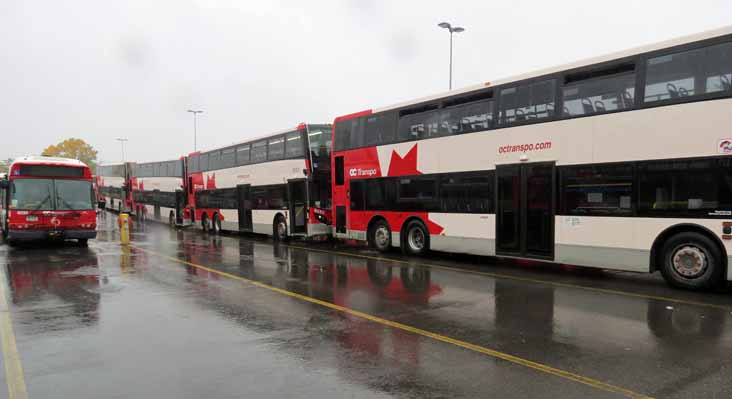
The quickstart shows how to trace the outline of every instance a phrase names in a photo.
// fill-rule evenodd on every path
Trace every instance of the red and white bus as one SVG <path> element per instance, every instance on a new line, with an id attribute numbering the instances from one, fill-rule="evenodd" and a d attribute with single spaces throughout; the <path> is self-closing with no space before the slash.
<path id="1" fill-rule="evenodd" d="M 138 217 L 147 218 L 158 221 L 166 222 L 172 225 L 181 225 L 183 221 L 183 210 L 186 204 L 184 169 L 184 158 L 159 162 L 136 163 L 132 166 L 129 185 L 132 190 L 132 205 L 134 212 Z"/>
<path id="2" fill-rule="evenodd" d="M 330 234 L 330 166 L 331 126 L 323 124 L 303 124 L 296 127 L 278 132 L 264 137 L 209 151 L 192 153 L 187 158 L 186 172 L 188 199 L 185 217 L 200 225 L 202 229 L 217 232 L 221 230 L 249 232 L 271 235 L 280 240 L 290 236 L 310 237 Z"/>
<path id="3" fill-rule="evenodd" d="M 89 167 L 80 161 L 64 158 L 42 157 L 25 157 L 16 160 L 11 164 L 8 175 L 0 181 L 0 228 L 6 242 L 13 243 L 17 241 L 36 240 L 52 238 L 57 239 L 75 239 L 85 246 L 88 239 L 96 237 L 96 218 L 95 197 L 92 185 L 92 176 Z"/>
<path id="4" fill-rule="evenodd" d="M 122 213 L 123 212 L 129 212 L 134 208 L 131 181 L 130 177 L 133 166 L 133 163 L 120 163 L 116 164 L 97 165 L 97 181 L 99 193 L 104 199 L 105 204 L 104 208 Z"/>
<path id="5" fill-rule="evenodd" d="M 335 118 L 332 159 L 334 236 L 367 241 L 381 251 L 396 246 L 413 255 L 433 250 L 522 258 L 640 272 L 661 271 L 670 285 L 702 289 L 732 278 L 729 262 L 732 251 L 732 39 L 732 27 L 728 27 L 391 106 Z"/>

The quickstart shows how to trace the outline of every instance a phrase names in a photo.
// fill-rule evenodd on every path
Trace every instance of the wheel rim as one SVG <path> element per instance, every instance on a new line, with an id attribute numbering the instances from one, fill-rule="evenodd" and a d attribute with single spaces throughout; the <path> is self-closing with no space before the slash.
<path id="1" fill-rule="evenodd" d="M 384 247 L 388 245 L 390 237 L 389 236 L 389 229 L 384 226 L 379 226 L 376 230 L 374 236 L 376 245 L 380 247 Z"/>
<path id="2" fill-rule="evenodd" d="M 425 244 L 425 235 L 423 230 L 419 227 L 415 227 L 410 230 L 408 236 L 408 241 L 410 248 L 416 251 L 420 251 L 424 248 Z"/>
<path id="3" fill-rule="evenodd" d="M 708 260 L 706 254 L 701 248 L 691 245 L 683 245 L 673 252 L 672 263 L 674 271 L 684 278 L 695 278 L 701 276 L 706 270 L 708 266 Z"/>

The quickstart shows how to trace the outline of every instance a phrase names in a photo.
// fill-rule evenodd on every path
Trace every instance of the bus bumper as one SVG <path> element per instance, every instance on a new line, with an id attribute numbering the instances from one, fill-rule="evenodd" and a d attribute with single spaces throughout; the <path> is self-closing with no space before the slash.
<path id="1" fill-rule="evenodd" d="M 50 239 L 92 239 L 96 238 L 96 230 L 60 230 L 56 231 L 40 230 L 8 230 L 8 239 L 16 241 L 28 241 Z"/>

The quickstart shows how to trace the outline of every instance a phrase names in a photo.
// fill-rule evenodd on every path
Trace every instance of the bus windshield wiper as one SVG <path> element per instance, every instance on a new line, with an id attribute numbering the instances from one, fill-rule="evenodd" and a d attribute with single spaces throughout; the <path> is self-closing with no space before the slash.
<path id="1" fill-rule="evenodd" d="M 40 210 L 43 206 L 45 203 L 51 199 L 51 195 L 49 193 L 39 204 L 34 210 Z"/>

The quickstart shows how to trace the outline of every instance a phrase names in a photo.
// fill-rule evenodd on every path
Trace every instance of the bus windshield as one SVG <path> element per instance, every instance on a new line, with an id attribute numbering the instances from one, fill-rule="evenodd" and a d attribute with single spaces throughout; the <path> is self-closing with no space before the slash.
<path id="1" fill-rule="evenodd" d="M 93 209 L 92 200 L 91 182 L 75 180 L 31 179 L 14 179 L 11 186 L 10 209 L 23 210 L 86 210 Z"/>
<path id="2" fill-rule="evenodd" d="M 91 182 L 76 180 L 55 180 L 56 204 L 56 210 L 87 210 L 92 209 L 92 195 Z"/>

